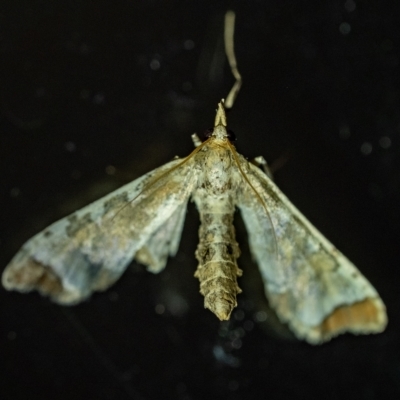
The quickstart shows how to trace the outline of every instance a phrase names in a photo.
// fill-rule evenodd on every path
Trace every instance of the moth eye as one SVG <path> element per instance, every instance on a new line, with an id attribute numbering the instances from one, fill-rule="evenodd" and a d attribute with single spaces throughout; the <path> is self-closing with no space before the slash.
<path id="1" fill-rule="evenodd" d="M 232 142 L 232 141 L 236 141 L 236 136 L 232 130 L 227 130 L 227 135 L 228 139 Z"/>
<path id="2" fill-rule="evenodd" d="M 204 133 L 205 134 L 203 134 L 206 139 L 210 138 L 212 136 L 213 132 L 214 129 L 212 128 L 207 129 Z"/>

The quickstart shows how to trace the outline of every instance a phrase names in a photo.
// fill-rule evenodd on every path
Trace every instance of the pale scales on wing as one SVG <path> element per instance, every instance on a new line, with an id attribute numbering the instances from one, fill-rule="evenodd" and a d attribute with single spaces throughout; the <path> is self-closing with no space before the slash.
<path id="1" fill-rule="evenodd" d="M 95 290 L 104 290 L 117 280 L 134 257 L 155 273 L 165 268 L 168 255 L 176 254 L 188 201 L 191 196 L 198 207 L 202 224 L 199 232 L 200 240 L 196 254 L 199 264 L 195 275 L 200 279 L 201 291 L 205 296 L 205 306 L 214 312 L 221 320 L 228 319 L 232 310 L 236 305 L 236 295 L 240 292 L 236 278 L 242 274 L 236 261 L 240 254 L 233 225 L 233 214 L 236 206 L 240 209 L 249 233 L 250 249 L 261 270 L 267 296 L 281 319 L 288 323 L 297 336 L 313 343 L 322 342 L 341 332 L 368 333 L 381 331 L 386 325 L 385 308 L 376 291 L 354 266 L 310 224 L 280 191 L 268 176 L 238 153 L 227 136 L 225 110 L 221 101 L 218 110 L 213 134 L 187 158 L 170 162 L 52 225 L 26 243 L 4 271 L 3 283 L 6 288 L 27 291 L 35 289 L 62 304 L 74 304 L 86 298 Z"/>
<path id="2" fill-rule="evenodd" d="M 8 289 L 16 289 L 22 291 L 39 290 L 42 294 L 50 295 L 53 300 L 62 304 L 74 304 L 83 300 L 96 290 L 104 290 L 118 279 L 135 256 L 155 271 L 160 271 L 166 262 L 167 255 L 174 255 L 177 247 L 176 241 L 171 240 L 171 233 L 179 230 L 178 225 L 171 227 L 170 219 L 176 220 L 176 215 L 183 212 L 176 209 L 185 208 L 194 183 L 195 171 L 176 171 L 173 177 L 164 174 L 179 164 L 182 160 L 175 160 L 126 185 L 65 218 L 56 222 L 26 242 L 3 273 L 3 285 Z M 155 236 L 167 238 L 162 249 L 156 247 L 152 238 Z M 156 197 L 142 189 L 147 186 L 149 181 L 154 182 L 157 178 L 153 188 L 157 193 Z M 147 247 L 152 251 L 152 259 L 144 259 Z"/>
<path id="3" fill-rule="evenodd" d="M 236 281 L 241 272 L 236 261 L 240 254 L 233 225 L 233 216 L 236 205 L 240 210 L 249 233 L 250 249 L 260 268 L 265 285 L 266 295 L 282 321 L 287 322 L 297 336 L 313 343 L 323 342 L 342 332 L 373 333 L 383 331 L 387 321 L 385 307 L 376 291 L 357 269 L 310 224 L 280 191 L 269 177 L 239 154 L 229 140 L 224 103 L 220 102 L 218 108 L 212 135 L 202 144 L 195 136 L 196 150 L 188 157 L 170 162 L 52 225 L 26 243 L 9 264 L 3 274 L 3 286 L 25 292 L 35 289 L 62 304 L 74 304 L 88 297 L 93 291 L 104 290 L 116 281 L 134 258 L 147 266 L 150 271 L 159 273 L 165 266 L 168 258 L 177 252 L 189 197 L 195 201 L 200 213 L 201 225 L 199 233 L 200 239 L 196 254 L 199 264 L 196 272 L 205 301 L 205 305 L 221 319 L 228 319 L 236 304 L 236 295 L 241 292 Z M 226 102 L 231 106 L 240 87 L 241 81 L 232 47 L 227 46 L 227 55 L 237 81 Z M 233 41 L 233 29 L 228 34 Z"/>
<path id="4" fill-rule="evenodd" d="M 313 343 L 320 343 L 346 331 L 357 333 L 368 333 L 381 332 L 387 324 L 386 309 L 377 292 L 351 262 L 326 239 L 293 205 L 268 176 L 255 166 L 250 164 L 247 177 L 259 194 L 268 210 L 269 215 L 267 219 L 263 205 L 248 192 L 243 191 L 239 207 L 248 232 L 251 252 L 259 266 L 264 282 L 266 295 L 271 305 L 276 311 L 281 320 L 288 323 L 297 336 Z M 278 254 L 274 256 L 275 240 L 278 244 Z"/>

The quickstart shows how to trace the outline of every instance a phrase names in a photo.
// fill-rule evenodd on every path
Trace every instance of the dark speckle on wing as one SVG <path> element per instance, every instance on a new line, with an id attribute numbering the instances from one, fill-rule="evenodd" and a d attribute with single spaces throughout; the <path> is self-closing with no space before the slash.
<path id="1" fill-rule="evenodd" d="M 128 193 L 125 191 L 111 198 L 104 202 L 104 212 L 107 213 L 111 210 L 114 209 L 119 206 L 122 205 L 126 204 L 128 201 Z"/>
<path id="2" fill-rule="evenodd" d="M 74 214 L 67 218 L 69 223 L 69 224 L 66 229 L 66 232 L 69 237 L 73 237 L 77 232 L 88 224 L 92 222 L 91 213 L 88 213 L 79 218 L 76 214 Z"/>

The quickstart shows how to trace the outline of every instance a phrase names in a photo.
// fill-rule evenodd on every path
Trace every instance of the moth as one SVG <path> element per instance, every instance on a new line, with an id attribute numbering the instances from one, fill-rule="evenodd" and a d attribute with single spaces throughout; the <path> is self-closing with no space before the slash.
<path id="1" fill-rule="evenodd" d="M 377 292 L 357 268 L 311 225 L 278 188 L 267 174 L 236 151 L 227 128 L 225 108 L 222 100 L 218 105 L 213 131 L 203 143 L 194 137 L 196 148 L 188 157 L 174 160 L 152 171 L 65 218 L 54 223 L 28 241 L 14 257 L 3 273 L 2 282 L 6 289 L 24 292 L 36 290 L 60 304 L 72 305 L 88 298 L 92 292 L 105 290 L 119 278 L 133 259 L 147 266 L 149 272 L 158 273 L 165 268 L 168 256 L 174 256 L 177 252 L 189 198 L 195 202 L 200 214 L 201 223 L 196 257 L 199 263 L 195 275 L 200 280 L 200 291 L 204 296 L 204 305 L 221 320 L 227 320 L 236 304 L 236 295 L 241 292 L 236 279 L 243 274 L 236 263 L 240 253 L 233 224 L 235 208 L 239 208 L 248 233 L 251 252 L 260 269 L 264 282 L 266 296 L 282 321 L 288 324 L 297 337 L 312 343 L 323 342 L 342 332 L 365 333 L 382 332 L 387 322 L 385 307 Z"/>
<path id="2" fill-rule="evenodd" d="M 158 273 L 166 267 L 168 256 L 174 256 L 178 249 L 189 199 L 195 202 L 200 215 L 199 243 L 195 255 L 199 263 L 195 275 L 200 281 L 200 291 L 204 298 L 204 306 L 210 310 L 221 320 L 228 320 L 237 303 L 236 297 L 241 291 L 236 280 L 243 274 L 237 263 L 240 253 L 233 224 L 235 209 L 239 209 L 247 230 L 251 253 L 259 267 L 264 283 L 266 296 L 282 322 L 287 323 L 296 336 L 313 344 L 322 343 L 341 333 L 350 332 L 357 334 L 377 333 L 383 331 L 387 323 L 385 306 L 375 289 L 350 261 L 331 244 L 293 205 L 274 183 L 270 176 L 237 152 L 232 142 L 232 135 L 227 128 L 226 100 L 219 103 L 213 128 L 204 142 L 194 135 L 195 149 L 188 157 L 171 161 L 51 225 L 25 243 L 3 272 L 2 282 L 5 289 L 26 292 L 36 290 L 62 305 L 74 305 L 86 299 L 94 292 L 105 290 L 118 280 L 133 259 L 145 265 L 150 272 Z M 241 80 L 231 48 L 230 64 L 236 80 L 233 92 L 237 93 Z M 258 157 L 258 164 L 265 164 L 263 157 Z"/>

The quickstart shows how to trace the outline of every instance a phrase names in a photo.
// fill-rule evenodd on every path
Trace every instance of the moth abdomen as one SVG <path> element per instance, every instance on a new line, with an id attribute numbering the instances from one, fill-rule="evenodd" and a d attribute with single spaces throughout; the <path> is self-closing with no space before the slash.
<path id="1" fill-rule="evenodd" d="M 233 309 L 237 306 L 236 295 L 242 292 L 237 283 L 237 277 L 241 276 L 242 272 L 234 262 L 222 260 L 219 261 L 211 261 L 204 265 L 199 264 L 195 275 L 200 281 L 200 291 L 204 298 L 204 306 L 209 309 L 221 320 L 228 320 Z"/>
<path id="2" fill-rule="evenodd" d="M 196 257 L 199 262 L 195 275 L 200 281 L 200 292 L 205 297 L 204 302 L 205 308 L 209 309 L 221 320 L 228 320 L 233 309 L 237 306 L 236 295 L 241 292 L 237 282 L 237 277 L 242 275 L 242 271 L 238 267 L 236 261 L 240 254 L 239 248 L 235 238 L 235 233 L 233 225 L 233 213 L 207 213 L 201 213 L 201 218 L 202 224 L 199 231 L 200 241 L 196 253 Z"/>

